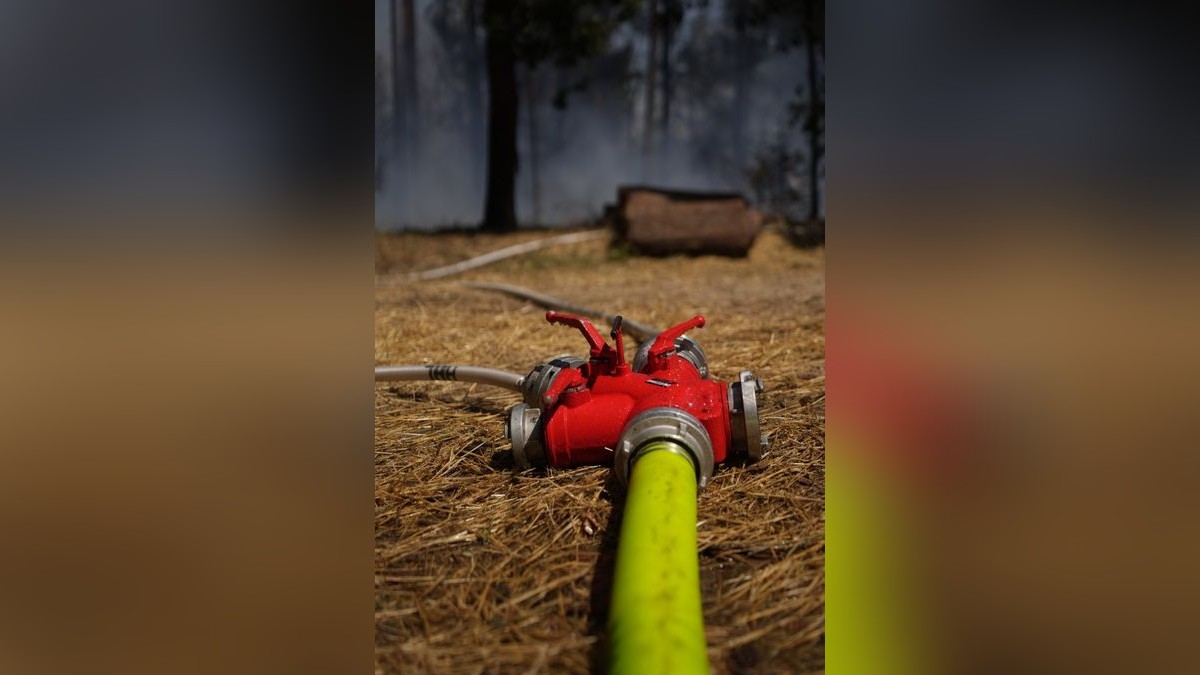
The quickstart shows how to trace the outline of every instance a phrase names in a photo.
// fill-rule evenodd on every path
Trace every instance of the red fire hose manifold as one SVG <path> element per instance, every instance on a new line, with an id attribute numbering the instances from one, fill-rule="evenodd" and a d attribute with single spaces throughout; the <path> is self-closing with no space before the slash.
<path id="1" fill-rule="evenodd" d="M 676 442 L 690 453 L 701 489 L 707 484 L 715 465 L 732 456 L 756 462 L 769 447 L 759 424 L 757 395 L 763 391 L 763 382 L 749 371 L 742 371 L 736 382 L 726 383 L 710 379 L 704 350 L 684 333 L 705 325 L 705 318 L 699 315 L 666 330 L 638 347 L 632 366 L 625 361 L 621 317 L 614 321 L 611 334 L 616 346 L 608 345 L 589 319 L 551 311 L 546 314 L 547 322 L 578 328 L 590 346 L 588 360 L 566 355 L 536 366 L 522 382 L 523 402 L 510 409 L 506 431 L 517 467 L 550 466 L 562 468 L 585 464 L 612 464 L 621 481 L 625 483 L 642 447 L 661 438 Z"/>

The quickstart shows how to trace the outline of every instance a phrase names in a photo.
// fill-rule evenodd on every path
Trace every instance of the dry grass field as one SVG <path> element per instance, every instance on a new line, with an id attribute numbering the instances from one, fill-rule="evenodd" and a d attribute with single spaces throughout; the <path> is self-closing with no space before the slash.
<path id="1" fill-rule="evenodd" d="M 586 345 L 577 331 L 545 323 L 542 308 L 498 294 L 464 287 L 459 281 L 494 281 L 518 285 L 663 328 L 702 312 L 709 325 L 690 334 L 705 347 L 713 377 L 727 381 L 746 368 L 765 378 L 761 420 L 772 444 L 760 464 L 721 466 L 699 501 L 699 550 L 709 656 L 715 673 L 822 671 L 824 653 L 824 249 L 798 249 L 770 230 L 759 237 L 747 259 L 626 257 L 599 241 L 543 250 L 442 280 L 408 283 L 405 275 L 548 234 L 539 231 L 497 236 L 452 233 L 381 235 L 377 241 L 375 356 L 377 364 L 448 363 L 486 365 L 524 373 L 549 357 L 569 353 L 586 355 Z M 607 466 L 515 473 L 504 434 L 504 411 L 519 400 L 518 394 L 463 382 L 379 383 L 375 396 L 376 660 L 379 673 L 446 672 L 462 673 L 587 672 L 602 668 L 604 627 L 621 510 L 621 491 Z"/>

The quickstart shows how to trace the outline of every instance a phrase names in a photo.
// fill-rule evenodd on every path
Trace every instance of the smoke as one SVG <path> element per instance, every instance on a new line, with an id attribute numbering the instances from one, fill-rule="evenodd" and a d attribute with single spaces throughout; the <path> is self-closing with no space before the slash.
<path id="1" fill-rule="evenodd" d="M 567 70 L 550 64 L 518 69 L 520 102 L 516 212 L 522 225 L 566 226 L 596 219 L 615 198 L 618 186 L 637 182 L 678 189 L 750 192 L 746 176 L 757 153 L 783 136 L 801 145 L 803 133 L 788 125 L 791 104 L 804 76 L 804 57 L 799 51 L 781 52 L 758 47 L 748 62 L 737 60 L 734 34 L 719 2 L 688 10 L 672 37 L 670 111 L 665 139 L 657 113 L 651 131 L 651 152 L 646 151 L 644 116 L 648 39 L 635 23 L 618 29 L 604 54 Z M 471 69 L 480 74 L 482 129 L 486 131 L 487 93 L 482 32 L 477 32 L 474 50 L 460 20 L 463 3 L 417 2 L 418 98 L 419 143 L 410 173 L 400 170 L 382 142 L 384 168 L 376 199 L 377 229 L 430 229 L 477 225 L 483 212 L 487 153 L 486 133 L 473 133 L 470 96 Z M 390 81 L 390 14 L 387 2 L 376 1 L 377 74 L 386 87 Z M 565 95 L 565 108 L 554 104 Z"/>

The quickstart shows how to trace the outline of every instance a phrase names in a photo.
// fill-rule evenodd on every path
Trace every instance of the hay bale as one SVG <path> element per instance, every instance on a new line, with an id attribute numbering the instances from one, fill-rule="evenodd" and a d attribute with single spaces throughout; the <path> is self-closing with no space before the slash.
<path id="1" fill-rule="evenodd" d="M 649 255 L 692 254 L 712 254 L 745 257 L 762 227 L 762 214 L 750 208 L 746 198 L 737 193 L 699 192 L 660 189 L 642 186 L 624 186 L 619 188 L 616 223 L 619 240 L 627 243 L 632 251 Z"/>

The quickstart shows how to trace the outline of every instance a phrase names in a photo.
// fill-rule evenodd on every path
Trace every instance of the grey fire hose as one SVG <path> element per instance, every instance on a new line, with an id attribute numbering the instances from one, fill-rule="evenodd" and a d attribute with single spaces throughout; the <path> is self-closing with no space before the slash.
<path id="1" fill-rule="evenodd" d="M 591 317 L 611 323 L 616 319 L 617 315 L 613 313 L 580 305 L 524 288 L 502 283 L 488 282 L 460 282 L 465 286 L 476 289 L 493 291 L 529 301 L 542 307 Z M 625 332 L 639 340 L 648 340 L 658 335 L 661 331 L 654 327 L 624 318 L 622 325 Z"/>
<path id="2" fill-rule="evenodd" d="M 514 372 L 491 368 L 461 365 L 437 364 L 439 365 L 392 365 L 375 367 L 375 382 L 394 381 L 455 381 L 476 383 L 500 387 L 520 392 L 525 376 Z"/>
<path id="3" fill-rule="evenodd" d="M 375 381 L 461 381 L 496 386 L 520 392 L 526 376 L 514 372 L 476 366 L 440 365 L 429 365 L 377 366 L 375 370 Z M 526 300 L 547 308 L 576 313 L 611 321 L 616 320 L 616 314 L 579 305 L 523 288 L 506 284 L 486 282 L 462 282 L 466 286 L 483 290 L 495 291 Z M 649 345 L 649 341 L 659 334 L 659 329 L 624 318 L 622 325 L 624 330 L 638 339 L 645 341 L 639 349 L 634 361 L 634 368 L 639 368 L 645 357 L 644 351 Z M 698 352 L 703 362 L 703 351 L 697 345 L 684 336 L 680 345 L 686 357 L 694 352 Z M 707 367 L 697 364 L 703 375 L 707 377 Z"/>

